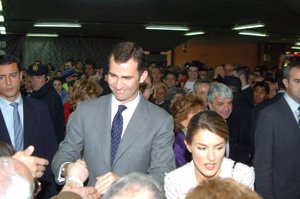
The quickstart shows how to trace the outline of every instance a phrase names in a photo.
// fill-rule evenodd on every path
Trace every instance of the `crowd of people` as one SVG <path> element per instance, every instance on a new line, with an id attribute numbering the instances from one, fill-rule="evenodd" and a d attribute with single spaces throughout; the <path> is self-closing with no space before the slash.
<path id="1" fill-rule="evenodd" d="M 153 63 L 146 65 L 144 61 L 144 50 L 135 42 L 121 42 L 112 49 L 109 58 L 109 66 L 100 70 L 92 60 L 79 61 L 67 60 L 58 70 L 49 64 L 36 61 L 25 70 L 14 56 L 0 55 L 0 198 L 13 198 L 62 199 L 66 198 L 109 199 L 119 198 L 164 199 L 198 199 L 231 198 L 264 199 L 300 198 L 300 177 L 296 169 L 300 166 L 298 158 L 291 155 L 300 152 L 300 64 L 295 62 L 283 68 L 282 56 L 278 66 L 271 68 L 260 66 L 253 69 L 243 65 L 223 64 L 214 68 L 209 68 L 199 61 L 188 62 L 182 67 L 173 66 L 163 67 Z"/>

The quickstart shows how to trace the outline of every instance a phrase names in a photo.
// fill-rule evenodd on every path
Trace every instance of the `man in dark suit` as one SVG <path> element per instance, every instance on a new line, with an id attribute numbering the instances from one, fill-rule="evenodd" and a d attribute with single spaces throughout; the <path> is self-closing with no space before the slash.
<path id="1" fill-rule="evenodd" d="M 0 140 L 8 143 L 19 150 L 25 150 L 29 145 L 33 145 L 35 149 L 32 155 L 35 156 L 44 158 L 51 162 L 53 156 L 57 148 L 57 143 L 54 129 L 49 111 L 47 105 L 40 101 L 33 99 L 21 96 L 20 91 L 20 84 L 22 77 L 20 70 L 20 66 L 15 57 L 3 55 L 5 56 L 0 56 L 0 109 L 1 107 L 0 116 Z M 47 166 L 44 175 L 40 180 L 43 188 L 42 191 L 37 198 L 48 198 L 56 194 L 56 186 L 49 166 Z M 18 103 L 17 109 L 18 121 L 15 118 L 15 109 L 12 105 L 12 103 Z M 15 133 L 17 132 L 15 126 L 18 123 L 19 128 L 18 130 L 19 134 Z M 20 136 L 21 140 L 15 140 Z"/>
<path id="2" fill-rule="evenodd" d="M 95 185 L 99 195 L 103 194 L 113 182 L 123 176 L 133 172 L 140 172 L 153 176 L 162 186 L 165 174 L 175 169 L 175 160 L 172 146 L 174 141 L 173 125 L 172 116 L 159 107 L 145 100 L 139 92 L 139 84 L 145 81 L 148 74 L 143 62 L 143 50 L 138 44 L 131 42 L 121 42 L 114 47 L 110 55 L 108 81 L 112 94 L 103 96 L 99 98 L 84 101 L 80 103 L 67 127 L 66 138 L 61 143 L 52 163 L 52 169 L 58 182 L 63 182 L 65 176 L 68 179 L 73 176 L 68 176 L 68 167 L 74 163 L 67 163 L 74 162 L 81 157 L 83 150 L 83 158 L 86 162 L 89 173 L 88 185 Z M 118 129 L 119 137 L 113 139 Z M 126 110 L 120 111 L 122 107 Z M 122 121 L 123 124 L 118 123 Z"/>
<path id="3" fill-rule="evenodd" d="M 300 130 L 299 126 L 300 86 L 300 63 L 295 63 L 285 68 L 283 82 L 286 88 L 286 92 L 283 96 L 262 108 L 258 114 L 255 127 L 254 141 L 255 147 L 254 164 L 256 175 L 255 183 L 256 191 L 263 196 L 264 199 L 280 199 L 284 198 L 295 199 L 300 199 L 300 173 L 298 170 L 300 167 L 300 158 L 298 158 L 300 151 Z"/>
<path id="4" fill-rule="evenodd" d="M 48 68 L 46 65 L 40 64 L 35 64 L 30 66 L 27 72 L 31 78 L 31 84 L 34 91 L 31 97 L 42 101 L 48 105 L 53 124 L 56 133 L 56 137 L 59 144 L 64 138 L 65 136 L 65 130 L 64 109 L 63 104 L 59 95 L 49 81 L 50 77 L 48 75 Z"/>

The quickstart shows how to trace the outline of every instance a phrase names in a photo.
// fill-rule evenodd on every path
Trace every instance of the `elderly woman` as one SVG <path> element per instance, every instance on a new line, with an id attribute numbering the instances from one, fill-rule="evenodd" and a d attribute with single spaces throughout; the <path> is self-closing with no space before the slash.
<path id="1" fill-rule="evenodd" d="M 178 168 L 184 165 L 191 160 L 191 156 L 189 152 L 187 150 L 185 143 L 184 144 L 185 137 L 187 130 L 187 126 L 191 118 L 197 113 L 204 110 L 203 102 L 198 98 L 197 97 L 192 95 L 188 95 L 181 98 L 176 101 L 172 107 L 172 111 L 174 120 L 175 132 L 175 141 L 173 146 L 174 154 L 175 152 L 176 167 Z"/>
<path id="2" fill-rule="evenodd" d="M 193 116 L 188 125 L 187 136 L 186 134 L 185 143 L 187 148 L 192 154 L 192 161 L 181 167 L 167 174 L 165 178 L 165 191 L 167 199 L 179 199 L 184 198 L 189 191 L 205 180 L 213 179 L 218 177 L 223 178 L 231 178 L 240 183 L 253 189 L 254 183 L 254 168 L 241 163 L 237 163 L 230 159 L 224 157 L 226 143 L 228 139 L 228 128 L 224 119 L 218 114 L 212 111 L 204 111 Z"/>

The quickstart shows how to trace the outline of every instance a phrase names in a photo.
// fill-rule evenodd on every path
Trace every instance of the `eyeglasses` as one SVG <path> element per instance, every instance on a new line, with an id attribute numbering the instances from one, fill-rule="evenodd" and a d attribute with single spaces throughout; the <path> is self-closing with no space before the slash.
<path id="1" fill-rule="evenodd" d="M 34 179 L 34 189 L 33 194 L 34 198 L 38 195 L 42 188 L 41 186 L 41 182 L 36 179 Z"/>

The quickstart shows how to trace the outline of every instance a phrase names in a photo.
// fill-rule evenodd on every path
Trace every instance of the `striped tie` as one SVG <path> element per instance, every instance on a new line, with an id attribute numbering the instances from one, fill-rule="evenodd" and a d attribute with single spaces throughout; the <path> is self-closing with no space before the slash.
<path id="1" fill-rule="evenodd" d="M 24 146 L 23 131 L 22 125 L 18 110 L 18 103 L 15 102 L 10 104 L 12 107 L 13 105 L 13 121 L 14 127 L 15 145 L 15 150 L 18 151 L 23 150 Z"/>

